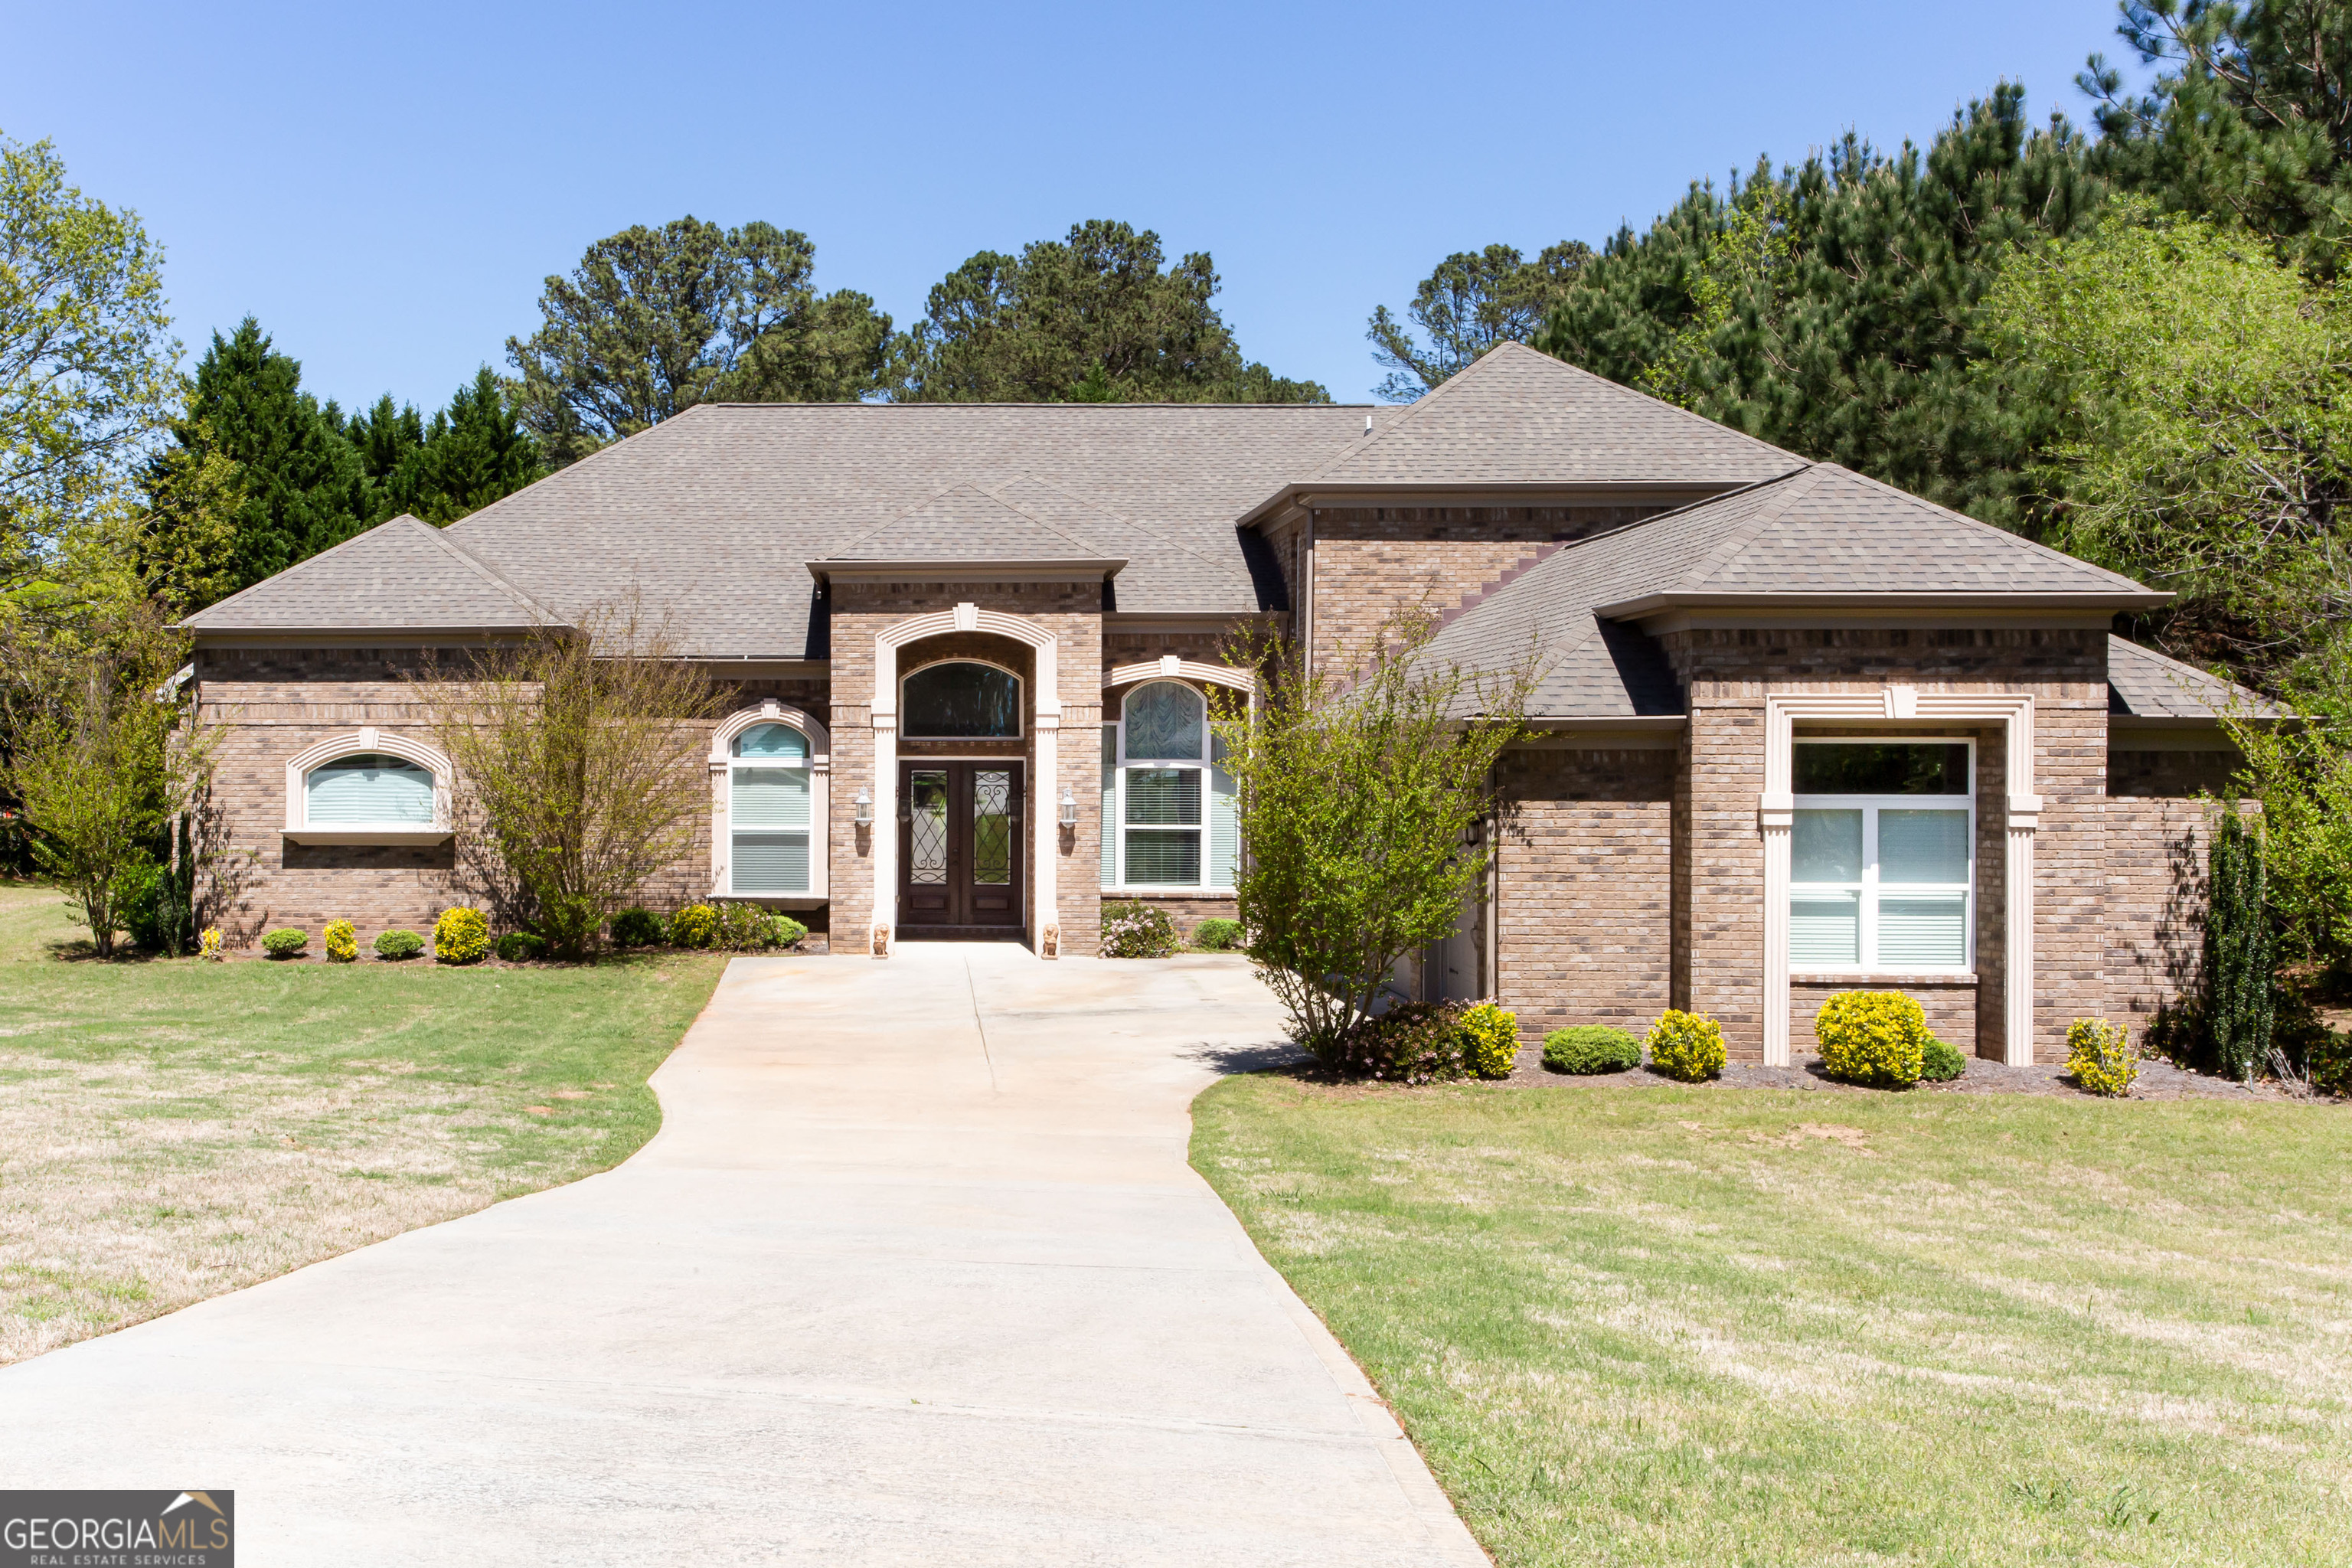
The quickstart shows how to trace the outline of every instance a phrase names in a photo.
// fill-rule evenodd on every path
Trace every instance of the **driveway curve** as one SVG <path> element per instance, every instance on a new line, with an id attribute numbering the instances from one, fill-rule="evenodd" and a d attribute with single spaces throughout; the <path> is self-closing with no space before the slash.
<path id="1" fill-rule="evenodd" d="M 905 944 L 893 959 L 740 958 L 655 1084 L 666 1116 L 657 1138 L 615 1171 L 399 1237 L 0 1372 L 0 1487 L 236 1488 L 245 1563 L 609 1563 L 1473 1564 L 1486 1561 L 1360 1374 L 1186 1163 L 1190 1100 L 1220 1072 L 1274 1056 L 1279 1018 L 1266 993 L 1232 959 L 1041 963 L 1012 945 Z"/>

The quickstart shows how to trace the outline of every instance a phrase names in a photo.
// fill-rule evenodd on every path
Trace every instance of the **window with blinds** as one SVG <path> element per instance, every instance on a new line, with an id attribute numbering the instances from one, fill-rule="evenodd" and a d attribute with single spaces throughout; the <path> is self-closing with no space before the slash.
<path id="1" fill-rule="evenodd" d="M 311 826 L 362 827 L 429 827 L 435 825 L 435 779 L 429 768 L 391 755 L 365 754 L 339 758 L 309 771 L 304 781 L 305 824 Z"/>
<path id="2" fill-rule="evenodd" d="M 1790 964 L 1797 972 L 1964 972 L 1972 965 L 1974 807 L 1971 745 L 1963 742 L 1800 742 L 1794 759 L 1795 796 L 1790 845 Z"/>
<path id="3" fill-rule="evenodd" d="M 1159 681 L 1139 687 L 1126 698 L 1118 722 L 1104 725 L 1101 754 L 1102 884 L 1105 888 L 1231 889 L 1239 857 L 1234 782 L 1223 765 L 1223 750 L 1208 729 L 1205 700 L 1197 689 L 1179 682 Z"/>
<path id="4" fill-rule="evenodd" d="M 776 896 L 808 892 L 811 884 L 812 824 L 808 742 L 800 731 L 783 724 L 761 724 L 746 731 L 732 742 L 729 778 L 730 891 L 741 896 Z"/>

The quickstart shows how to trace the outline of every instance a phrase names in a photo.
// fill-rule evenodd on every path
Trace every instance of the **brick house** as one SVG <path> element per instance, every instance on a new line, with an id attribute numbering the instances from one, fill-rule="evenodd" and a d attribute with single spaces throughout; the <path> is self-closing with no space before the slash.
<path id="1" fill-rule="evenodd" d="M 711 810 L 695 851 L 646 894 L 656 906 L 719 896 L 797 910 L 841 953 L 929 935 L 1021 937 L 1044 957 L 1095 952 L 1105 899 L 1158 900 L 1185 926 L 1233 909 L 1233 794 L 1202 721 L 1208 692 L 1251 689 L 1227 647 L 1237 629 L 1263 627 L 1319 661 L 1346 660 L 1401 605 L 1441 611 L 1436 656 L 1486 671 L 1534 661 L 1536 740 L 1506 757 L 1493 886 L 1412 980 L 1431 995 L 1498 994 L 1531 1038 L 1566 1022 L 1644 1023 L 1670 1005 L 1717 1016 L 1737 1057 L 1780 1062 L 1802 1050 L 1821 996 L 1862 983 L 1916 994 L 1947 1040 L 2012 1062 L 2053 1056 L 2073 1016 L 2148 1014 L 2191 979 L 2206 804 L 2236 763 L 2215 711 L 2244 695 L 2111 634 L 2116 616 L 2166 595 L 1834 467 L 1803 459 L 1516 345 L 1502 346 L 1413 405 L 701 405 L 441 530 L 398 518 L 189 618 L 198 702 L 225 735 L 217 790 L 236 843 L 253 853 L 226 921 L 246 941 L 267 925 L 423 926 L 457 893 L 447 762 L 432 747 L 404 678 L 420 663 L 631 596 L 667 616 L 728 695 L 709 742 Z"/>

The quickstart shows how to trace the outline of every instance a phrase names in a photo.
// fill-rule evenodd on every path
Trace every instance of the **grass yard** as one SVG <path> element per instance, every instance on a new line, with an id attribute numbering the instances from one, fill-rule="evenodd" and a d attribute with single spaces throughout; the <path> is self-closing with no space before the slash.
<path id="1" fill-rule="evenodd" d="M 59 957 L 82 936 L 52 889 L 0 884 L 0 1363 L 125 1325 L 373 1241 L 610 1167 L 646 1142 L 660 1121 L 646 1079 L 673 1048 L 712 991 L 725 957 L 675 954 L 576 969 L 447 969 L 430 963 L 97 962 Z"/>
<path id="2" fill-rule="evenodd" d="M 1271 1259 L 1351 1351 L 1395 1409 L 1478 1536 L 1502 1563 L 2315 1564 L 2352 1559 L 2352 1110 L 2283 1102 L 2108 1102 L 2021 1096 L 1852 1096 L 1668 1089 L 1334 1089 L 1260 1074 L 1226 1080 L 1196 1101 L 1192 1156 Z"/>

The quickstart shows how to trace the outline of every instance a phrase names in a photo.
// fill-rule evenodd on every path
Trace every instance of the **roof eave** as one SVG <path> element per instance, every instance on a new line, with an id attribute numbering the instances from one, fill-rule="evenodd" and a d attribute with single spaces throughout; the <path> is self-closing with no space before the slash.
<path id="1" fill-rule="evenodd" d="M 1692 501 L 1710 500 L 1762 480 L 1667 479 L 1500 481 L 1290 481 L 1238 517 L 1236 527 L 1254 527 L 1286 505 L 1307 503 L 1318 496 L 1377 503 L 1381 500 L 1402 496 L 1474 495 L 1482 497 L 1623 496 L 1687 497 Z"/>
<path id="2" fill-rule="evenodd" d="M 1129 563 L 1124 558 L 961 559 L 912 558 L 905 559 L 827 559 L 807 563 L 807 570 L 820 581 L 832 576 L 846 579 L 901 578 L 913 574 L 935 578 L 1002 579 L 1007 575 L 1100 578 L 1114 575 Z"/>
<path id="3" fill-rule="evenodd" d="M 1675 610 L 1722 608 L 1752 608 L 1929 612 L 1945 608 L 1979 611 L 1990 609 L 2126 612 L 2158 609 L 2175 597 L 2171 593 L 2149 590 L 2099 592 L 2028 593 L 2004 592 L 1890 592 L 1861 593 L 1759 592 L 1717 593 L 1674 592 L 1654 594 L 1593 607 L 1593 615 L 1612 620 L 1632 620 Z"/>

